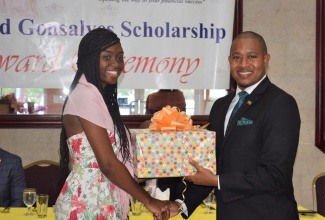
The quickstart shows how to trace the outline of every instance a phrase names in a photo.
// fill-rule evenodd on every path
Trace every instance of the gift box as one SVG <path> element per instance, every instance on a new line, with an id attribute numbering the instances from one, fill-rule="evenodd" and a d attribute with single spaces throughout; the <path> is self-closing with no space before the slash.
<path id="1" fill-rule="evenodd" d="M 191 157 L 204 167 L 210 169 L 215 175 L 216 171 L 215 137 L 215 132 L 204 129 L 176 131 L 152 131 L 148 129 L 136 129 L 131 130 L 133 142 L 135 146 L 136 160 L 136 174 L 138 178 L 169 177 L 180 177 L 192 175 L 197 171 L 188 161 Z"/>

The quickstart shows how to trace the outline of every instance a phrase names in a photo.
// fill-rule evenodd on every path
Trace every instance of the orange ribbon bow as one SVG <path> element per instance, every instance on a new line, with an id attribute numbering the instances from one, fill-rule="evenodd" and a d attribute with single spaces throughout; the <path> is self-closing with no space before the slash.
<path id="1" fill-rule="evenodd" d="M 179 108 L 166 105 L 168 106 L 161 108 L 163 109 L 155 113 L 151 119 L 151 123 L 149 126 L 149 130 L 158 130 L 165 131 L 172 130 L 170 131 L 179 130 L 189 130 L 193 129 L 193 123 L 191 117 L 191 116 L 186 115 L 185 111 L 180 111 Z"/>

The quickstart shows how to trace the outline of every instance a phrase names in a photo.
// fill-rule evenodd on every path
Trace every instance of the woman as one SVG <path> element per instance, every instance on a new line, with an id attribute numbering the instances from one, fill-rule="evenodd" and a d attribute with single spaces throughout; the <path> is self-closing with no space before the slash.
<path id="1" fill-rule="evenodd" d="M 72 170 L 64 184 L 55 206 L 56 219 L 120 219 L 125 220 L 129 211 L 130 195 L 141 201 L 149 211 L 154 212 L 157 219 L 162 219 L 161 208 L 165 203 L 149 196 L 137 183 L 133 178 L 133 152 L 131 148 L 130 135 L 120 116 L 117 100 L 117 80 L 124 67 L 123 52 L 119 38 L 112 32 L 102 28 L 98 28 L 91 31 L 84 36 L 79 45 L 77 65 L 78 69 L 70 88 L 70 92 L 63 106 L 63 126 L 61 134 L 60 152 L 61 176 L 66 176 L 69 172 L 69 151 L 72 162 Z M 167 213 L 163 213 L 166 218 Z"/>

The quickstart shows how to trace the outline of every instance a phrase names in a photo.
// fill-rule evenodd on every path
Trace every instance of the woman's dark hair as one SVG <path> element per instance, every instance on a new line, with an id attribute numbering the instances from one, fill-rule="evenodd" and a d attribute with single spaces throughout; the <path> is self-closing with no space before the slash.
<path id="1" fill-rule="evenodd" d="M 78 69 L 69 90 L 69 93 L 66 98 L 63 106 L 61 120 L 63 119 L 63 112 L 70 95 L 78 84 L 79 80 L 83 73 L 89 84 L 93 84 L 100 92 L 105 102 L 114 124 L 114 136 L 118 135 L 121 147 L 120 149 L 124 163 L 128 161 L 132 163 L 129 149 L 130 145 L 128 139 L 127 132 L 130 134 L 129 130 L 125 126 L 120 115 L 117 99 L 117 84 L 109 84 L 103 89 L 99 74 L 99 61 L 100 53 L 109 47 L 120 42 L 120 40 L 114 32 L 103 28 L 97 28 L 87 33 L 82 39 L 79 44 L 77 65 Z M 62 128 L 60 138 L 60 178 L 58 182 L 59 189 L 61 189 L 70 171 L 69 168 L 69 152 L 67 144 L 67 136 L 62 122 Z"/>

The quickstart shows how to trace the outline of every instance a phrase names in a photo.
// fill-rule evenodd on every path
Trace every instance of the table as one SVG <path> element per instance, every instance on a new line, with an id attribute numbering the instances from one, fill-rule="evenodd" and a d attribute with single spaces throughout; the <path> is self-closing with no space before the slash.
<path id="1" fill-rule="evenodd" d="M 217 211 L 213 210 L 214 214 L 210 215 L 203 214 L 203 213 L 205 210 L 205 209 L 199 206 L 195 211 L 190 217 L 188 220 L 202 220 L 200 219 L 209 220 L 216 220 L 216 212 Z M 300 220 L 325 220 L 325 217 L 322 216 L 316 213 L 317 214 L 304 214 L 306 215 L 299 214 L 299 216 Z M 132 216 L 131 212 L 129 215 L 129 220 L 152 220 L 152 214 L 150 213 L 143 213 L 139 216 Z M 181 215 L 179 215 L 172 218 L 169 219 L 171 220 L 181 220 L 183 219 Z M 301 206 L 298 206 L 298 210 L 307 210 L 307 209 Z"/>
<path id="2" fill-rule="evenodd" d="M 10 208 L 10 212 L 8 213 L 1 213 L 1 211 L 4 209 L 0 207 L 0 217 L 1 220 L 38 220 L 42 219 L 42 218 L 38 218 L 37 215 L 31 216 L 24 216 L 24 215 L 27 211 L 27 207 L 21 208 Z M 208 220 L 212 219 L 215 220 L 216 218 L 215 210 L 213 210 L 214 214 L 208 215 L 203 214 L 204 208 L 200 207 L 198 207 L 188 220 L 202 220 L 200 219 Z M 309 214 L 303 215 L 299 214 L 300 220 L 325 220 L 325 217 L 322 216 L 318 214 Z M 152 214 L 148 213 L 143 213 L 139 216 L 134 216 L 130 213 L 129 218 L 130 216 L 129 220 L 152 220 Z M 54 212 L 52 207 L 48 207 L 48 214 L 46 218 L 43 218 L 45 220 L 55 220 Z M 172 218 L 169 219 L 171 220 L 182 220 L 181 214 Z M 305 210 L 307 209 L 301 206 L 298 206 L 298 210 Z"/>
<path id="3" fill-rule="evenodd" d="M 23 215 L 27 212 L 27 208 L 23 207 L 25 208 L 10 208 L 10 212 L 8 213 L 2 213 L 0 212 L 0 218 L 2 220 L 39 220 L 42 218 L 37 218 L 36 212 L 34 216 L 25 216 Z M 198 220 L 202 219 L 207 220 L 215 220 L 216 218 L 216 211 L 212 210 L 213 214 L 212 214 L 207 215 L 202 213 L 206 210 L 204 209 L 206 208 L 198 207 L 188 220 Z M 143 213 L 139 216 L 133 216 L 130 212 L 129 219 L 130 220 L 144 220 L 148 219 L 152 220 L 153 218 L 151 213 Z M 54 212 L 52 207 L 48 207 L 48 214 L 46 218 L 43 218 L 45 220 L 53 220 L 55 219 Z M 182 220 L 181 214 L 172 218 L 169 219 L 171 220 Z M 0 207 L 0 211 L 2 211 L 4 209 Z M 215 205 L 211 205 L 214 206 L 215 209 Z"/>
<path id="4" fill-rule="evenodd" d="M 2 220 L 38 220 L 42 219 L 47 220 L 53 220 L 55 219 L 54 212 L 52 207 L 48 207 L 47 217 L 45 218 L 39 218 L 38 219 L 35 208 L 34 210 L 32 209 L 34 216 L 26 216 L 23 214 L 27 213 L 27 207 L 23 207 L 19 208 L 10 208 L 9 213 L 1 213 L 1 212 L 3 209 L 4 208 L 0 208 L 0 218 Z"/>
<path id="5" fill-rule="evenodd" d="M 309 214 L 303 214 L 301 213 L 299 214 L 300 220 L 309 220 L 307 219 L 316 220 L 325 220 L 325 216 L 324 218 L 322 215 L 316 213 L 314 214 L 315 213 Z M 307 209 L 301 206 L 298 206 L 298 211 L 303 210 L 307 210 Z"/>
<path id="6" fill-rule="evenodd" d="M 216 210 L 210 210 L 214 213 L 210 214 L 203 214 L 204 211 L 206 211 L 206 208 L 202 208 L 200 205 L 193 213 L 188 220 L 203 220 L 201 219 L 208 220 L 216 220 Z M 129 220 L 152 220 L 153 218 L 151 213 L 143 213 L 139 216 L 133 216 L 131 212 L 129 214 Z M 177 215 L 177 216 L 169 219 L 171 220 L 183 220 L 182 216 L 181 215 Z M 216 208 L 216 204 L 212 204 L 212 207 Z"/>

